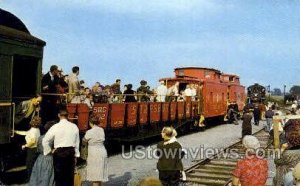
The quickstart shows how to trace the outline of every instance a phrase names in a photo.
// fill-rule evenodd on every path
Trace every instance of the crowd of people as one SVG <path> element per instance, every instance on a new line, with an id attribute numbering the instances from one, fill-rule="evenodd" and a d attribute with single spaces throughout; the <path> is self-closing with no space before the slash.
<path id="1" fill-rule="evenodd" d="M 246 158 L 238 161 L 237 167 L 233 173 L 233 185 L 265 185 L 268 175 L 268 167 L 267 160 L 260 159 L 256 158 L 258 154 L 253 152 L 251 155 L 251 150 L 260 148 L 259 140 L 252 136 L 252 125 L 260 125 L 260 120 L 266 120 L 263 127 L 264 127 L 265 132 L 269 133 L 271 142 L 274 142 L 274 123 L 278 123 L 279 141 L 281 155 L 274 160 L 276 167 L 276 175 L 272 183 L 276 186 L 286 185 L 291 186 L 296 184 L 300 185 L 299 179 L 300 179 L 299 171 L 300 153 L 300 116 L 298 115 L 299 111 L 299 107 L 293 107 L 284 114 L 279 108 L 277 104 L 269 103 L 267 107 L 262 109 L 262 106 L 258 104 L 251 105 L 246 106 L 241 117 L 242 121 L 242 134 L 243 144 L 245 148 L 250 150 L 247 150 L 251 158 Z M 228 111 L 232 113 L 236 111 Z"/>
<path id="2" fill-rule="evenodd" d="M 79 71 L 79 67 L 73 67 L 71 75 L 63 76 L 61 71 L 56 65 L 52 65 L 48 73 L 43 76 L 42 83 L 43 100 L 38 96 L 28 105 L 33 108 L 29 109 L 31 114 L 36 111 L 38 103 L 41 101 L 41 109 L 47 110 L 41 115 L 45 122 L 38 115 L 33 114 L 30 123 L 31 128 L 26 132 L 16 131 L 17 134 L 25 135 L 26 144 L 21 147 L 27 151 L 26 163 L 28 174 L 29 185 L 54 185 L 73 186 L 74 182 L 74 175 L 76 160 L 80 155 L 80 144 L 79 131 L 77 126 L 67 120 L 68 113 L 65 108 L 60 108 L 53 107 L 60 100 L 56 99 L 57 95 L 68 93 L 66 97 L 59 97 L 71 103 L 87 103 L 91 108 L 94 102 L 117 102 L 156 101 L 160 102 L 169 101 L 184 101 L 188 96 L 192 99 L 197 99 L 197 92 L 198 86 L 193 84 L 188 84 L 185 89 L 179 92 L 179 82 L 168 88 L 162 80 L 156 90 L 151 90 L 146 81 L 142 80 L 138 89 L 134 91 L 131 84 L 125 84 L 123 94 L 121 91 L 121 80 L 117 79 L 111 86 L 103 86 L 98 82 L 91 88 L 84 86 L 84 82 L 78 79 Z M 232 181 L 233 185 L 265 185 L 267 179 L 268 169 L 268 165 L 267 160 L 261 159 L 256 157 L 256 151 L 260 146 L 259 142 L 252 134 L 252 119 L 254 119 L 254 125 L 259 125 L 260 119 L 266 119 L 266 123 L 264 127 L 265 131 L 273 135 L 273 119 L 283 114 L 274 104 L 264 109 L 258 104 L 251 107 L 245 107 L 242 117 L 242 135 L 244 148 L 249 150 L 249 156 L 238 161 L 236 168 L 233 172 L 233 176 Z M 282 154 L 279 159 L 275 159 L 276 168 L 276 176 L 274 179 L 274 185 L 278 186 L 295 182 L 300 185 L 299 167 L 300 157 L 300 125 L 299 121 L 288 116 L 298 114 L 297 108 L 294 108 L 279 120 L 280 143 Z M 93 182 L 93 185 L 101 185 L 102 182 L 108 181 L 108 170 L 107 153 L 103 143 L 105 140 L 104 130 L 98 126 L 99 118 L 95 115 L 91 114 L 89 120 L 90 128 L 82 139 L 82 143 L 88 145 L 87 168 L 87 180 Z M 158 183 L 162 185 L 179 185 L 180 178 L 184 173 L 181 159 L 184 154 L 182 150 L 182 146 L 177 142 L 176 137 L 177 133 L 175 129 L 171 127 L 164 127 L 161 133 L 163 141 L 156 146 L 163 153 L 159 155 L 157 166 L 159 173 L 159 179 Z M 229 106 L 228 115 L 233 115 L 232 121 L 238 125 L 235 105 Z M 169 158 L 166 153 L 170 150 L 176 152 L 176 156 Z M 59 122 L 52 121 L 58 112 Z M 45 124 L 42 128 L 40 124 Z"/>
<path id="3" fill-rule="evenodd" d="M 60 109 L 58 116 L 59 116 L 59 122 L 53 121 L 47 122 L 44 126 L 42 136 L 39 128 L 42 122 L 40 117 L 34 116 L 30 123 L 31 127 L 28 131 L 14 131 L 20 135 L 25 135 L 26 144 L 22 145 L 22 149 L 26 151 L 27 180 L 30 186 L 37 186 L 35 185 L 44 186 L 74 186 L 74 177 L 76 161 L 80 156 L 80 143 L 79 130 L 76 124 L 72 123 L 67 120 L 68 112 L 64 109 Z M 89 119 L 90 123 L 90 130 L 88 130 L 82 140 L 82 143 L 88 144 L 87 171 L 87 180 L 93 182 L 94 186 L 101 185 L 101 182 L 108 181 L 107 160 L 107 153 L 104 145 L 105 137 L 104 130 L 97 125 L 99 120 L 96 115 L 91 115 Z"/>

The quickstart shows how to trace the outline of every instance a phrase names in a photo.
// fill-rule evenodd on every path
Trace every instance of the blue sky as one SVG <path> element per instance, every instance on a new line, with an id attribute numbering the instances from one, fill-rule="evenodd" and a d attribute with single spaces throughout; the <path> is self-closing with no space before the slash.
<path id="1" fill-rule="evenodd" d="M 174 0 L 38 0 L 29 0 L 25 1 L 15 0 L 0 0 L 0 7 L 18 16 L 26 25 L 32 34 L 47 42 L 44 52 L 44 58 L 43 71 L 46 72 L 53 63 L 62 67 L 65 73 L 69 73 L 72 66 L 77 65 L 81 68 L 80 78 L 86 81 L 89 86 L 98 80 L 103 84 L 112 84 L 116 78 L 122 79 L 122 84 L 132 83 L 136 89 L 141 79 L 145 79 L 153 87 L 157 85 L 157 79 L 164 77 L 172 77 L 174 67 L 194 66 L 215 68 L 225 72 L 237 74 L 241 77 L 242 84 L 247 86 L 256 82 L 266 85 L 271 85 L 271 89 L 277 87 L 282 89 L 284 84 L 289 87 L 295 84 L 300 84 L 300 1 L 296 0 L 281 1 L 277 0 Z"/>

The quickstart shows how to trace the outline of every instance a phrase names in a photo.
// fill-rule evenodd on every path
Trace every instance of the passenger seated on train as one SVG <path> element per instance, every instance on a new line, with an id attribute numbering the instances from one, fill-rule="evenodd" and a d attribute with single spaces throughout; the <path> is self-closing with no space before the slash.
<path id="1" fill-rule="evenodd" d="M 96 82 L 94 86 L 93 85 L 91 91 L 93 95 L 96 94 L 101 94 L 101 92 L 102 92 L 104 87 L 98 82 Z"/>
<path id="2" fill-rule="evenodd" d="M 181 90 L 179 96 L 177 98 L 178 103 L 179 102 L 183 102 L 185 99 L 184 90 Z"/>
<path id="3" fill-rule="evenodd" d="M 138 99 L 141 102 L 146 102 L 150 101 L 150 94 L 154 94 L 152 93 L 154 92 L 150 91 L 150 87 L 148 86 L 147 85 L 147 81 L 143 80 L 141 80 L 140 83 L 141 86 L 137 89 Z"/>
<path id="4" fill-rule="evenodd" d="M 191 87 L 191 94 L 192 98 L 191 101 L 196 101 L 197 91 L 196 85 L 195 84 L 191 84 L 190 89 Z"/>
<path id="5" fill-rule="evenodd" d="M 37 96 L 29 100 L 23 101 L 18 105 L 17 105 L 16 109 L 15 120 L 15 124 L 19 124 L 24 118 L 30 118 L 30 119 L 34 116 L 40 111 L 40 104 L 42 100 L 42 97 L 39 95 L 37 95 Z"/>
<path id="6" fill-rule="evenodd" d="M 176 82 L 174 85 L 168 88 L 167 99 L 167 101 L 177 101 L 177 97 L 179 96 L 179 82 Z"/>
<path id="7" fill-rule="evenodd" d="M 185 101 L 187 97 L 192 97 L 192 88 L 191 90 L 189 83 L 187 86 L 186 84 L 186 89 L 184 91 L 184 99 Z"/>
<path id="8" fill-rule="evenodd" d="M 93 103 L 91 99 L 92 99 L 90 93 L 88 96 L 85 92 L 85 89 L 83 88 L 81 88 L 79 93 L 78 93 L 72 98 L 71 103 L 77 104 L 82 103 L 88 104 L 86 105 L 91 109 L 92 109 Z"/>
<path id="9" fill-rule="evenodd" d="M 121 83 L 121 80 L 119 79 L 117 79 L 114 84 L 111 85 L 111 93 L 113 94 L 111 100 L 113 101 L 111 102 L 118 103 L 122 101 Z"/>
<path id="10" fill-rule="evenodd" d="M 124 101 L 127 102 L 136 102 L 135 95 L 134 97 L 135 91 L 132 90 L 132 84 L 128 84 L 127 87 L 127 88 L 124 92 L 124 98 L 125 96 Z"/>

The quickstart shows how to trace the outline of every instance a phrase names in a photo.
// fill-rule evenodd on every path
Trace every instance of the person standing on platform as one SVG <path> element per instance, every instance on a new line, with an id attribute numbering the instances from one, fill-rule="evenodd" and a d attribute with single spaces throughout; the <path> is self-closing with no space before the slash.
<path id="1" fill-rule="evenodd" d="M 108 170 L 107 163 L 108 159 L 107 158 L 107 152 L 103 143 L 104 143 L 105 139 L 105 134 L 103 128 L 102 128 L 98 126 L 99 122 L 99 118 L 94 114 L 92 114 L 89 119 L 90 123 L 89 124 L 91 128 L 91 129 L 87 131 L 83 139 L 83 143 L 87 143 L 88 145 L 87 169 L 87 180 L 93 182 L 93 186 L 100 186 L 101 182 L 105 182 L 108 181 Z"/>
<path id="2" fill-rule="evenodd" d="M 260 144 L 257 138 L 253 136 L 249 135 L 248 135 L 244 137 L 242 141 L 243 145 L 246 150 L 245 157 L 237 162 L 236 168 L 233 172 L 232 183 L 233 186 L 265 186 L 268 176 L 268 161 L 258 156 L 257 150 L 260 148 Z"/>
<path id="3" fill-rule="evenodd" d="M 157 93 L 157 102 L 165 102 L 166 97 L 168 90 L 164 83 L 164 81 L 160 81 L 160 85 L 158 86 L 156 91 Z"/>
<path id="4" fill-rule="evenodd" d="M 272 107 L 268 107 L 270 108 L 266 111 L 265 115 L 266 121 L 266 126 L 264 127 L 266 132 L 270 132 L 270 131 L 272 124 L 274 113 L 272 109 Z"/>
<path id="5" fill-rule="evenodd" d="M 276 175 L 274 178 L 274 186 L 279 186 L 283 185 L 284 179 L 285 174 L 292 168 L 296 166 L 300 161 L 300 120 L 298 119 L 289 119 L 286 123 L 284 127 L 285 135 L 287 142 L 286 146 L 279 159 L 275 159 L 274 162 L 276 166 Z"/>
<path id="6" fill-rule="evenodd" d="M 62 109 L 59 114 L 60 121 L 49 129 L 45 136 L 43 140 L 44 154 L 45 156 L 52 152 L 53 156 L 54 171 L 56 186 L 74 186 L 74 172 L 76 161 L 76 157 L 80 157 L 79 146 L 79 130 L 77 126 L 73 123 L 69 122 L 67 119 L 68 114 L 66 110 Z M 54 143 L 54 149 L 51 149 L 50 144 Z"/>
<path id="7" fill-rule="evenodd" d="M 53 95 L 43 95 L 42 97 L 41 108 L 41 112 L 42 124 L 44 124 L 48 121 L 55 120 L 57 119 L 58 108 L 56 103 L 58 99 L 58 97 Z M 42 93 L 50 94 L 54 94 L 57 93 L 57 87 L 59 84 L 59 79 L 58 75 L 59 73 L 58 66 L 56 65 L 52 65 L 49 72 L 42 77 L 42 82 L 41 80 L 42 88 Z"/>
<path id="8" fill-rule="evenodd" d="M 245 108 L 244 113 L 242 117 L 243 122 L 242 123 L 242 138 L 246 135 L 252 135 L 252 124 L 251 126 L 252 115 L 249 110 L 250 109 L 246 109 Z"/>
<path id="9" fill-rule="evenodd" d="M 80 89 L 80 82 L 78 78 L 79 72 L 79 68 L 78 66 L 74 66 L 72 69 L 72 73 L 68 76 L 68 91 L 69 95 L 68 97 L 68 101 L 71 101 L 74 96 L 79 93 Z"/>
<path id="10" fill-rule="evenodd" d="M 254 124 L 258 126 L 259 125 L 260 115 L 260 110 L 258 105 L 256 104 L 255 104 L 253 112 L 254 118 Z"/>
<path id="11" fill-rule="evenodd" d="M 41 123 L 41 118 L 37 116 L 34 116 L 30 122 L 30 124 L 31 128 L 27 131 L 15 131 L 15 133 L 21 135 L 25 135 L 25 138 L 26 144 L 22 145 L 22 150 L 25 150 L 26 148 L 26 159 L 27 177 L 27 181 L 29 181 L 31 175 L 32 169 L 36 160 L 38 156 L 37 150 L 37 146 L 38 140 L 40 136 L 40 132 L 39 127 Z"/>
<path id="12" fill-rule="evenodd" d="M 181 171 L 183 171 L 183 165 L 181 159 L 183 158 L 184 154 L 181 147 L 180 143 L 177 142 L 176 137 L 177 133 L 175 129 L 171 127 L 164 127 L 162 130 L 161 135 L 163 139 L 163 141 L 158 143 L 157 148 L 157 154 L 159 158 L 158 162 L 157 163 L 157 168 L 159 172 L 159 178 L 163 185 L 164 186 L 178 186 L 180 181 Z M 174 154 L 171 157 L 170 154 Z"/>
<path id="13" fill-rule="evenodd" d="M 37 145 L 37 151 L 39 154 L 38 158 L 37 158 L 33 167 L 33 168 L 29 183 L 29 186 L 55 186 L 54 177 L 53 159 L 52 154 L 49 154 L 45 156 L 43 152 L 43 148 L 42 141 L 45 135 L 43 135 L 39 137 Z M 46 123 L 44 127 L 46 132 L 47 131 L 57 122 L 51 121 L 50 121 Z"/>

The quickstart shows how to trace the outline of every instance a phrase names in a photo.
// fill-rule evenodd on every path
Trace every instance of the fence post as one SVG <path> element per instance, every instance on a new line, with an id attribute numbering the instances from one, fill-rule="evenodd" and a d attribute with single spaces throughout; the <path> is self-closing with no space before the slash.
<path id="1" fill-rule="evenodd" d="M 280 145 L 279 132 L 279 124 L 280 120 L 281 120 L 279 116 L 274 116 L 273 119 L 273 123 L 274 139 L 274 148 L 276 149 L 280 149 Z"/>

